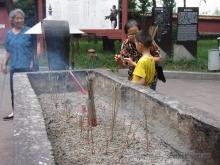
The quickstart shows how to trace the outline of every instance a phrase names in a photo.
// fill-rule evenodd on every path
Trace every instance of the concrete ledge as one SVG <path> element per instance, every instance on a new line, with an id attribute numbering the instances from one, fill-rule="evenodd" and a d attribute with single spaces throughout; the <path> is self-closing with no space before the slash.
<path id="1" fill-rule="evenodd" d="M 164 73 L 166 77 L 166 78 L 175 79 L 188 79 L 205 80 L 220 80 L 220 72 L 214 72 L 216 73 L 210 72 L 193 72 L 177 71 L 164 71 Z M 127 77 L 128 73 L 127 75 L 128 70 L 126 69 L 119 69 L 118 74 L 123 77 Z"/>
<path id="2" fill-rule="evenodd" d="M 52 153 L 52 148 L 50 143 L 48 139 L 43 117 L 40 104 L 39 103 L 36 95 L 32 88 L 26 73 L 22 73 L 18 74 L 15 74 L 14 78 L 15 106 L 14 110 L 15 114 L 14 121 L 14 129 L 15 151 L 15 165 L 53 165 L 54 161 Z"/>

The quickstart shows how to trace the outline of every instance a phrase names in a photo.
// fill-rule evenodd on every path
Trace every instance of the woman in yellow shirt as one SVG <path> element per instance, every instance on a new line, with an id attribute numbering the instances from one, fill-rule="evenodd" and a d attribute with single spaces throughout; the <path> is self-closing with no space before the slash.
<path id="1" fill-rule="evenodd" d="M 136 34 L 135 44 L 138 51 L 138 52 L 142 54 L 142 56 L 137 63 L 137 64 L 134 62 L 129 58 L 125 58 L 125 59 L 130 65 L 134 65 L 135 67 L 133 74 L 132 82 L 139 84 L 144 85 L 151 87 L 152 84 L 154 80 L 155 72 L 155 61 L 153 57 L 150 53 L 150 48 L 152 44 L 152 38 L 150 34 L 146 31 L 142 30 Z"/>

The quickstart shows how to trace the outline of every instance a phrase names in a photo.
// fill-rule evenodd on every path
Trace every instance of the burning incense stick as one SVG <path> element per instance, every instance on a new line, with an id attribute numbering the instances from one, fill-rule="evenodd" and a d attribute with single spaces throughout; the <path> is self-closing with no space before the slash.
<path id="1" fill-rule="evenodd" d="M 94 80 L 93 82 L 95 76 L 93 76 L 95 75 L 90 73 L 87 77 L 88 98 L 88 125 L 92 126 L 93 127 L 97 126 L 96 114 L 94 100 L 93 84 Z"/>
<path id="2" fill-rule="evenodd" d="M 85 89 L 83 87 L 75 76 L 70 70 L 69 72 L 70 74 L 73 79 L 79 87 L 80 88 L 80 92 L 84 94 L 86 94 L 87 93 Z"/>

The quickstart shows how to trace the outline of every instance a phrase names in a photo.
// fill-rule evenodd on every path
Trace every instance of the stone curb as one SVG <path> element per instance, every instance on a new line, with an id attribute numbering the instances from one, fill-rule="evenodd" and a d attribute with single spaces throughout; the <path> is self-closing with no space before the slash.
<path id="1" fill-rule="evenodd" d="M 187 79 L 204 80 L 220 80 L 220 72 L 214 72 L 216 73 L 210 72 L 193 72 L 177 71 L 164 71 L 165 77 L 171 79 Z M 123 77 L 127 77 L 127 75 L 128 69 L 119 69 L 118 72 L 119 75 Z"/>

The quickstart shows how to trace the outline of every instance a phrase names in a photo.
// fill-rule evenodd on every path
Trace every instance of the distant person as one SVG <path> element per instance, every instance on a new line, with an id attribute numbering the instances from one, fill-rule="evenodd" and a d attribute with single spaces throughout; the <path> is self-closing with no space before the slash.
<path id="1" fill-rule="evenodd" d="M 130 59 L 132 58 L 125 58 L 125 61 L 129 63 L 130 64 L 135 66 L 134 72 L 133 73 L 132 82 L 150 87 L 152 86 L 155 76 L 155 62 L 154 58 L 151 54 L 150 52 L 150 48 L 152 45 L 152 38 L 148 31 L 140 30 L 136 35 L 136 37 L 135 44 L 138 51 L 138 52 L 142 54 L 141 58 L 139 59 L 137 63 L 134 62 Z"/>
<path id="2" fill-rule="evenodd" d="M 111 23 L 111 28 L 114 29 L 117 27 L 117 20 L 118 10 L 116 9 L 116 5 L 113 5 L 112 9 L 110 9 L 111 13 L 110 11 L 110 15 L 105 17 L 105 19 L 110 19 Z"/>
<path id="3" fill-rule="evenodd" d="M 24 26 L 24 20 L 25 16 L 24 12 L 20 9 L 15 9 L 10 12 L 9 17 L 11 24 L 12 28 L 8 31 L 5 43 L 4 45 L 5 49 L 3 57 L 2 68 L 2 72 L 7 75 L 7 65 L 10 58 L 10 86 L 11 94 L 12 108 L 14 112 L 14 98 L 13 81 L 13 77 L 14 73 L 19 72 L 27 72 L 32 71 L 33 67 L 34 49 L 34 39 L 31 35 L 27 34 L 23 34 L 30 28 Z M 6 120 L 13 119 L 14 115 L 13 112 L 7 116 L 2 119 Z"/>

